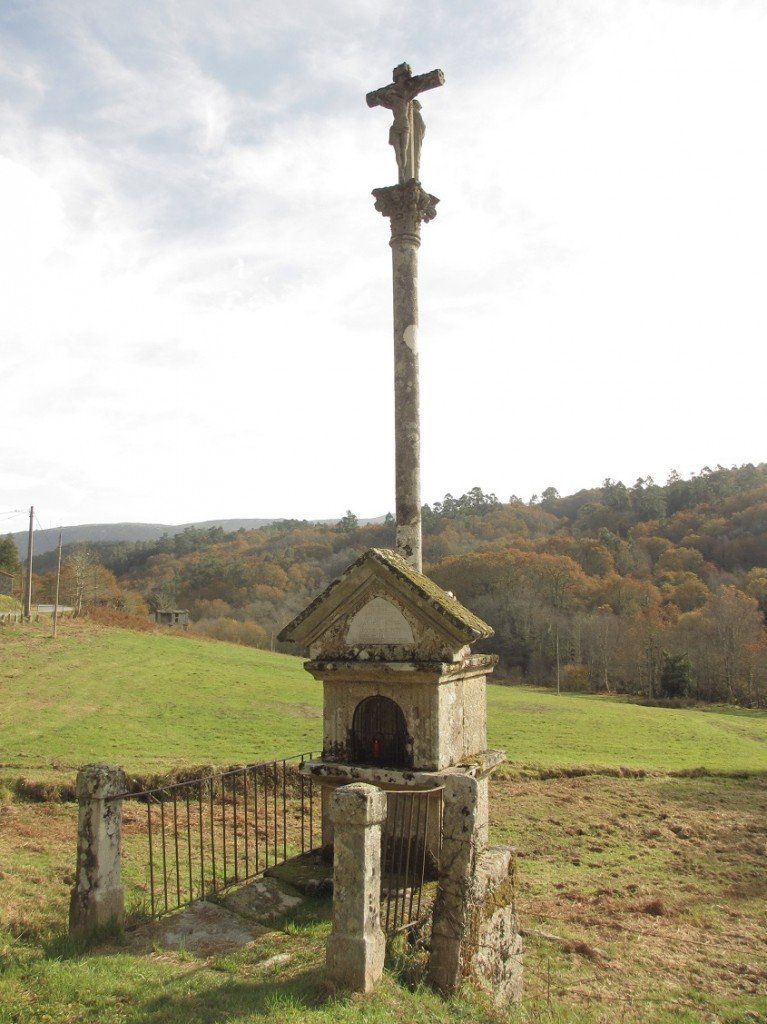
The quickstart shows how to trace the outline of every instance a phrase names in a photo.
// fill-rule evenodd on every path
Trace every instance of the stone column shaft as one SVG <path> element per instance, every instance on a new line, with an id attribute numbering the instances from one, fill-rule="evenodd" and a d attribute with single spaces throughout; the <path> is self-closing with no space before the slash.
<path id="1" fill-rule="evenodd" d="M 421 495 L 420 490 L 420 417 L 418 351 L 418 255 L 421 221 L 431 220 L 436 214 L 437 199 L 425 192 L 417 181 L 413 179 L 402 184 L 373 190 L 377 211 L 390 218 L 393 277 L 393 315 L 395 402 L 396 520 L 396 551 L 420 572 L 422 567 Z"/>
<path id="2" fill-rule="evenodd" d="M 422 568 L 422 545 L 420 471 L 420 415 L 418 337 L 418 249 L 420 245 L 420 230 L 417 225 L 415 234 L 395 234 L 392 221 L 393 314 L 395 409 L 396 438 L 395 453 L 396 509 L 396 550 L 420 572 Z"/>
<path id="3" fill-rule="evenodd" d="M 334 883 L 332 931 L 327 943 L 327 966 L 330 977 L 339 986 L 361 992 L 370 992 L 382 976 L 385 952 L 385 938 L 380 923 L 381 875 L 381 827 L 386 815 L 386 795 L 375 787 L 362 783 L 355 783 L 336 789 L 331 798 L 331 813 L 334 829 Z"/>

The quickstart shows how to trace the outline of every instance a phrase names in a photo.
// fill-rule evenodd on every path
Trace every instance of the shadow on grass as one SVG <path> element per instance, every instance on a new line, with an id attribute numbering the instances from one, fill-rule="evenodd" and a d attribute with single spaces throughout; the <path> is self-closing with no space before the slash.
<path id="1" fill-rule="evenodd" d="M 125 929 L 115 926 L 101 928 L 88 938 L 74 938 L 69 936 L 67 932 L 54 933 L 35 943 L 42 949 L 45 959 L 62 961 L 80 959 L 87 956 L 113 955 L 125 952 L 126 934 Z"/>
<path id="2" fill-rule="evenodd" d="M 131 940 L 141 928 L 148 929 L 158 922 L 143 914 L 127 921 L 125 927 L 105 927 L 88 938 L 72 938 L 65 932 L 37 936 L 33 943 L 42 949 L 45 958 L 51 960 L 72 960 L 96 956 L 112 956 L 137 951 L 131 947 Z M 257 922 L 272 932 L 281 932 L 291 935 L 318 936 L 329 930 L 333 902 L 327 898 L 319 898 L 307 899 L 296 908 L 270 920 Z M 159 920 L 165 920 L 186 909 L 182 907 L 173 914 L 165 915 Z M 224 900 L 215 899 L 210 901 L 227 909 Z"/>
<path id="3" fill-rule="evenodd" d="M 271 930 L 285 932 L 289 934 L 316 934 L 324 930 L 329 930 L 332 913 L 332 898 L 306 898 L 302 903 L 293 909 L 264 924 Z"/>
<path id="4" fill-rule="evenodd" d="M 214 986 L 189 988 L 188 978 L 180 978 L 164 986 L 161 993 L 149 998 L 136 1000 L 132 1015 L 126 1017 L 125 1021 L 149 1024 L 219 1024 L 253 1015 L 280 1020 L 289 1013 L 299 1014 L 303 1011 L 320 1007 L 331 998 L 322 969 L 312 968 L 286 979 L 280 977 L 231 981 Z"/>

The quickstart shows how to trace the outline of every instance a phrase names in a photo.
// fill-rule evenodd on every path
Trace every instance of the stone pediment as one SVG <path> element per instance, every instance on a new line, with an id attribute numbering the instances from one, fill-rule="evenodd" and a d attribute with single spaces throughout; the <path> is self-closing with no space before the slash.
<path id="1" fill-rule="evenodd" d="M 309 650 L 312 657 L 363 660 L 457 660 L 468 653 L 467 645 L 493 635 L 493 630 L 452 596 L 393 552 L 383 549 L 369 549 L 279 633 L 279 640 L 294 642 Z"/>

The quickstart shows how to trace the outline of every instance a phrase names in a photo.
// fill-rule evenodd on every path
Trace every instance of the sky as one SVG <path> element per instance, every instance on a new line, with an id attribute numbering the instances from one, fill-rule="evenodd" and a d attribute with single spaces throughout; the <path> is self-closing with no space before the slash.
<path id="1" fill-rule="evenodd" d="M 764 460 L 766 170 L 767 6 L 763 0 L 481 0 L 477 2 L 338 0 L 150 0 L 4 0 L 0 14 L 0 514 L 34 504 L 44 525 L 129 521 L 177 523 L 217 518 L 375 516 L 393 508 L 394 472 L 390 254 L 387 222 L 374 210 L 370 189 L 397 181 L 386 110 L 366 108 L 365 93 L 390 81 L 391 69 L 405 59 L 416 73 L 442 67 L 447 85 L 421 97 L 427 126 L 420 180 L 440 201 L 437 218 L 422 229 L 420 287 L 423 501 L 480 486 L 506 500 L 555 486 L 564 494 L 609 478 L 625 480 Z"/>

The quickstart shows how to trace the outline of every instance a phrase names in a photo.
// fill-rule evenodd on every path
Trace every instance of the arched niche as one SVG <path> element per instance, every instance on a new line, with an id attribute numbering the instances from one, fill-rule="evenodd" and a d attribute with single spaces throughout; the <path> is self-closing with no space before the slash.
<path id="1" fill-rule="evenodd" d="M 388 767 L 409 767 L 412 759 L 404 714 L 396 702 L 388 698 L 380 696 L 370 696 L 361 701 L 355 709 L 352 722 L 351 749 L 353 762 L 364 764 L 373 764 Z"/>

